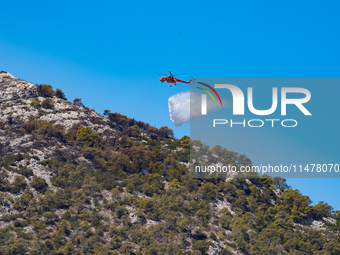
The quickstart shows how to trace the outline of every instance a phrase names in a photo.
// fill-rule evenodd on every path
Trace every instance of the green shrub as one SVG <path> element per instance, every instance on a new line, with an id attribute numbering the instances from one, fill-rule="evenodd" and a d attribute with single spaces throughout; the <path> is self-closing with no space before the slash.
<path id="1" fill-rule="evenodd" d="M 110 110 L 106 109 L 105 108 L 103 115 L 106 116 L 110 116 L 108 115 L 112 112 Z"/>
<path id="2" fill-rule="evenodd" d="M 45 219 L 45 223 L 48 224 L 54 224 L 54 222 L 57 218 L 58 220 L 58 216 L 57 216 L 52 212 L 45 212 L 44 214 L 43 212 L 43 216 Z"/>
<path id="3" fill-rule="evenodd" d="M 17 171 L 17 173 L 25 176 L 26 177 L 34 176 L 33 175 L 33 170 L 31 169 L 20 165 L 18 170 L 15 170 L 16 173 Z"/>
<path id="4" fill-rule="evenodd" d="M 8 222 L 13 221 L 17 218 L 21 217 L 23 215 L 21 214 L 14 214 L 10 215 L 3 215 L 0 219 L 2 221 Z"/>
<path id="5" fill-rule="evenodd" d="M 128 183 L 125 189 L 126 189 L 127 192 L 132 193 L 134 192 L 135 188 L 135 187 L 132 183 Z"/>
<path id="6" fill-rule="evenodd" d="M 198 250 L 204 254 L 208 251 L 209 247 L 209 243 L 202 240 L 197 240 L 199 241 L 195 241 L 193 245 L 193 249 L 196 250 Z"/>
<path id="7" fill-rule="evenodd" d="M 221 252 L 220 250 L 220 255 L 230 255 L 234 254 L 234 253 L 230 251 L 230 250 L 226 248 L 222 248 Z"/>
<path id="8" fill-rule="evenodd" d="M 45 193 L 46 189 L 47 191 L 48 186 L 45 180 L 39 177 L 35 176 L 32 182 L 31 183 L 31 187 L 35 188 L 38 191 L 42 193 Z"/>
<path id="9" fill-rule="evenodd" d="M 121 206 L 117 206 L 119 207 L 116 207 L 115 211 L 116 215 L 116 217 L 120 219 L 121 217 L 128 214 L 128 213 L 127 209 Z"/>
<path id="10" fill-rule="evenodd" d="M 210 234 L 210 238 L 215 241 L 218 241 L 217 237 L 213 232 Z"/>
<path id="11" fill-rule="evenodd" d="M 67 100 L 67 97 L 66 99 L 64 92 L 63 94 L 62 90 L 58 89 L 57 88 L 54 94 L 56 97 L 64 100 Z"/>
<path id="12" fill-rule="evenodd" d="M 96 133 L 93 133 L 90 127 L 84 127 L 79 130 L 78 129 L 77 136 L 77 140 L 88 146 L 92 147 L 95 144 L 99 144 L 101 139 L 100 140 L 100 136 Z"/>
<path id="13" fill-rule="evenodd" d="M 79 106 L 84 107 L 84 105 L 81 100 L 80 98 L 75 98 L 73 102 L 73 104 Z"/>
<path id="14" fill-rule="evenodd" d="M 39 157 L 34 155 L 33 157 L 32 155 L 32 158 L 38 161 L 41 159 Z"/>
<path id="15" fill-rule="evenodd" d="M 26 227 L 27 226 L 27 222 L 25 221 L 20 221 L 16 219 L 15 221 L 14 219 L 13 226 L 16 227 Z"/>
<path id="16" fill-rule="evenodd" d="M 54 93 L 54 92 L 51 85 L 45 84 L 40 84 L 42 85 L 38 85 L 38 92 L 40 96 L 45 97 L 52 97 Z"/>
<path id="17" fill-rule="evenodd" d="M 19 199 L 17 199 L 13 205 L 13 208 L 17 210 L 22 210 L 26 208 L 32 200 L 33 196 L 28 190 L 25 190 L 21 195 Z"/>
<path id="18" fill-rule="evenodd" d="M 12 193 L 17 193 L 26 188 L 27 184 L 24 177 L 21 175 L 16 175 L 14 181 L 12 185 Z"/>
<path id="19" fill-rule="evenodd" d="M 4 248 L 1 250 L 6 250 L 9 251 L 2 254 L 26 254 L 29 250 L 28 246 L 28 242 L 25 239 L 19 238 L 14 240 L 13 239 L 12 243 L 6 245 L 0 248 Z"/>
<path id="20" fill-rule="evenodd" d="M 97 182 L 95 177 L 86 176 L 84 179 L 82 187 L 85 194 L 88 195 L 92 195 L 96 192 L 100 192 L 100 186 Z"/>
<path id="21" fill-rule="evenodd" d="M 140 202 L 140 206 L 143 210 L 144 209 L 145 212 L 153 211 L 156 205 L 155 204 L 155 203 L 153 199 L 145 198 L 146 199 L 142 199 Z"/>
<path id="22" fill-rule="evenodd" d="M 40 101 L 36 100 L 32 100 L 30 104 L 32 106 L 35 108 L 39 108 L 41 105 Z"/>
<path id="23" fill-rule="evenodd" d="M 51 99 L 48 98 L 44 100 L 41 104 L 42 107 L 48 109 L 52 109 L 54 108 L 54 104 L 53 104 Z"/>
<path id="24" fill-rule="evenodd" d="M 71 243 L 67 243 L 64 248 L 63 250 L 63 254 L 68 254 L 66 255 L 70 254 L 74 254 L 74 245 Z"/>
<path id="25" fill-rule="evenodd" d="M 52 161 L 48 160 L 44 160 L 42 161 L 38 161 L 37 164 L 40 164 L 44 166 L 49 166 L 50 168 L 50 162 Z"/>
<path id="26" fill-rule="evenodd" d="M 1 166 L 6 167 L 11 165 L 12 166 L 16 166 L 16 163 L 14 162 L 18 161 L 18 162 L 24 159 L 24 155 L 19 153 L 18 154 L 12 155 L 6 157 L 1 159 Z"/>

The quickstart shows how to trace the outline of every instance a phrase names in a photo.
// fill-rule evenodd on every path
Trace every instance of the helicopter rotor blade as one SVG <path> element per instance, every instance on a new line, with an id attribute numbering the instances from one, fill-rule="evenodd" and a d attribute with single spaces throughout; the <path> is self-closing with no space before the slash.
<path id="1" fill-rule="evenodd" d="M 156 72 L 157 75 L 162 76 L 174 76 L 172 77 L 181 76 L 185 76 L 188 74 L 186 73 L 182 73 L 174 75 L 170 72 L 172 71 L 169 71 L 169 74 L 160 73 Z"/>
<path id="2" fill-rule="evenodd" d="M 168 74 L 160 73 L 156 72 L 156 74 L 163 76 L 168 76 Z"/>
<path id="3" fill-rule="evenodd" d="M 187 74 L 188 73 L 183 73 L 174 75 L 172 76 L 183 76 Z"/>

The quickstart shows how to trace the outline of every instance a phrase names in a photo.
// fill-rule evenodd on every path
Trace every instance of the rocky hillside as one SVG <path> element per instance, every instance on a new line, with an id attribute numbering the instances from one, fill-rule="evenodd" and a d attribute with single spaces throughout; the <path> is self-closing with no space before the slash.
<path id="1" fill-rule="evenodd" d="M 7 72 L 0 72 L 0 254 L 196 254 L 340 254 L 339 234 L 340 214 L 333 211 L 332 207 L 321 202 L 313 207 L 309 198 L 287 186 L 284 179 L 265 176 L 259 178 L 209 179 L 191 179 L 189 172 L 190 144 L 194 145 L 196 150 L 204 150 L 210 160 L 238 165 L 252 163 L 245 156 L 216 146 L 211 149 L 197 141 L 191 141 L 189 137 L 174 139 L 172 130 L 166 127 L 158 129 L 145 123 L 105 109 L 103 116 L 84 106 L 79 98 L 69 102 L 62 91 L 46 84 L 37 85 L 15 78 Z"/>

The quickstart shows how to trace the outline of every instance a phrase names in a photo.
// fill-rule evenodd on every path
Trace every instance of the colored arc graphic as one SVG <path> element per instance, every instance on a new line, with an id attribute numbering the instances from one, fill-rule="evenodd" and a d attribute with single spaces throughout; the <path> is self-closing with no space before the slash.
<path id="1" fill-rule="evenodd" d="M 197 88 L 202 90 L 206 92 L 206 93 L 210 95 L 213 100 L 215 104 L 216 105 L 217 105 L 216 101 L 212 94 L 207 90 L 203 88 L 197 87 Z"/>
<path id="2" fill-rule="evenodd" d="M 214 88 L 207 84 L 200 82 L 198 82 L 198 83 L 203 85 L 207 87 L 213 91 L 218 98 L 221 105 L 222 107 L 222 102 L 220 97 Z M 209 94 L 213 99 L 215 103 L 215 105 L 217 105 L 215 100 L 211 93 L 204 89 L 201 90 L 203 90 Z"/>

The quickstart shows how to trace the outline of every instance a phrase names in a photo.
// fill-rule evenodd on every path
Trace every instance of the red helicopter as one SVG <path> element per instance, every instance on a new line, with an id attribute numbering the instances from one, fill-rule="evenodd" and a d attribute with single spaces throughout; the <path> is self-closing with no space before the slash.
<path id="1" fill-rule="evenodd" d="M 188 84 L 194 80 L 192 77 L 188 82 L 186 81 L 181 80 L 175 77 L 178 76 L 183 75 L 186 73 L 182 74 L 174 75 L 169 71 L 169 73 L 170 75 L 160 73 L 156 73 L 161 76 L 163 76 L 160 79 L 161 83 L 166 82 L 170 84 L 170 87 L 172 87 L 172 85 L 178 85 L 175 83 L 179 82 Z"/>

